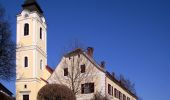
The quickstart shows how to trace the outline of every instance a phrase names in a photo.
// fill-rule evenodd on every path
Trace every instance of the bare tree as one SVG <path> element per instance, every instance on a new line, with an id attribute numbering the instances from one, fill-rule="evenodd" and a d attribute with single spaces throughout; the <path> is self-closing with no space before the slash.
<path id="1" fill-rule="evenodd" d="M 5 10 L 0 4 L 0 79 L 3 80 L 7 80 L 7 81 L 11 79 L 15 76 L 15 44 L 12 40 L 11 36 L 12 34 L 9 22 L 5 19 Z"/>
<path id="2" fill-rule="evenodd" d="M 86 93 L 89 89 L 89 91 L 93 91 L 94 93 L 94 86 L 95 88 L 97 84 L 96 80 L 99 80 L 99 75 L 96 74 L 99 74 L 97 69 L 95 70 L 96 67 L 93 67 L 95 62 L 96 61 L 92 61 L 93 59 L 92 57 L 93 48 L 89 47 L 88 50 L 83 48 L 85 47 L 78 41 L 73 41 L 67 50 L 63 50 L 67 52 L 64 52 L 62 58 L 62 59 L 56 69 L 53 73 L 53 75 L 49 78 L 48 82 L 51 83 L 55 83 L 67 85 L 73 92 L 75 95 L 82 96 L 78 94 L 80 94 L 84 92 L 84 89 Z M 88 52 L 88 51 L 92 51 L 92 52 Z"/>
<path id="3" fill-rule="evenodd" d="M 120 83 L 127 89 L 134 94 L 136 94 L 135 84 L 130 81 L 130 80 L 125 78 L 124 75 L 121 74 L 119 77 Z"/>
<path id="4" fill-rule="evenodd" d="M 82 44 L 80 40 L 76 39 L 75 39 L 71 41 L 69 41 L 68 45 L 64 46 L 60 52 L 59 56 L 60 58 L 63 57 L 66 53 L 70 53 L 69 52 L 74 50 L 78 48 L 83 49 L 85 49 L 85 45 L 83 43 Z"/>
<path id="5" fill-rule="evenodd" d="M 95 76 L 95 72 L 93 72 L 93 70 L 94 69 L 89 66 L 89 62 L 88 64 L 86 58 L 85 60 L 83 56 L 80 55 L 83 54 L 83 50 L 82 52 L 81 49 L 77 49 L 73 52 L 71 53 L 73 54 L 69 54 L 64 57 L 66 57 L 64 62 L 63 64 L 64 68 L 62 69 L 67 68 L 68 68 L 68 74 L 66 79 L 65 77 L 65 81 L 74 93 L 74 94 L 78 94 L 76 93 L 80 92 L 81 88 L 81 84 L 84 83 L 89 82 L 93 80 L 93 76 L 94 76 Z M 91 74 L 93 73 L 93 75 Z"/>
<path id="6" fill-rule="evenodd" d="M 86 53 L 84 53 L 84 50 L 77 48 L 77 49 L 71 52 L 66 54 L 62 59 L 59 65 L 58 65 L 56 70 L 53 74 L 49 79 L 49 83 L 56 83 L 63 84 L 69 87 L 73 92 L 76 95 L 82 92 L 81 90 L 82 84 L 84 89 L 84 87 L 88 85 L 85 83 L 90 83 L 88 84 L 89 86 L 88 88 L 90 92 L 92 88 L 97 84 L 94 83 L 97 78 L 97 71 L 93 69 L 95 69 L 95 67 L 90 67 L 95 65 L 92 64 L 87 57 Z M 93 84 L 89 85 L 91 83 Z"/>

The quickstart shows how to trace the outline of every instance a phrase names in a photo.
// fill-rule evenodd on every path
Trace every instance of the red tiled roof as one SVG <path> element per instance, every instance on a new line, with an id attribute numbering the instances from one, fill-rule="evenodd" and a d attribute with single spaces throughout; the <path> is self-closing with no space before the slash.
<path id="1" fill-rule="evenodd" d="M 46 64 L 46 69 L 52 74 L 54 70 L 52 68 L 47 65 Z"/>

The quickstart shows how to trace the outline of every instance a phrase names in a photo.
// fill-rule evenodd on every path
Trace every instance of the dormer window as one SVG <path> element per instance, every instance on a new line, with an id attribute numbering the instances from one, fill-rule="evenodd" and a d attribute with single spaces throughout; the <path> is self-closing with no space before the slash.
<path id="1" fill-rule="evenodd" d="M 42 28 L 40 28 L 40 38 L 42 41 Z"/>
<path id="2" fill-rule="evenodd" d="M 29 34 L 29 24 L 27 22 L 24 26 L 24 36 L 30 35 Z"/>

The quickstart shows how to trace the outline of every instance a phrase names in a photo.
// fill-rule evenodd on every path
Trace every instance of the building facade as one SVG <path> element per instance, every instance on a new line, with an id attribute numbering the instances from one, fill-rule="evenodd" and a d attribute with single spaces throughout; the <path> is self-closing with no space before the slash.
<path id="1" fill-rule="evenodd" d="M 107 97 L 111 100 L 137 100 L 137 96 L 132 93 L 127 89 L 123 86 L 121 84 L 115 77 L 108 72 L 106 71 L 104 62 L 101 62 L 101 65 L 97 64 L 93 57 L 93 48 L 90 47 L 85 51 L 81 49 L 77 49 L 69 53 L 64 56 L 63 57 L 58 65 L 50 77 L 49 76 L 48 83 L 51 84 L 55 84 L 55 83 L 67 85 L 69 87 L 73 90 L 74 88 L 74 91 L 77 90 L 75 93 L 77 98 L 77 100 L 91 100 L 93 97 L 95 93 L 99 93 L 102 95 Z M 74 84 L 70 84 L 73 82 L 74 82 Z"/>
<path id="2" fill-rule="evenodd" d="M 46 84 L 45 80 L 51 75 L 49 74 L 51 74 L 47 65 L 47 27 L 45 19 L 42 10 L 38 4 L 35 0 L 25 0 L 24 4 L 22 6 L 22 11 L 17 16 L 17 39 L 16 44 L 17 42 L 16 59 L 16 99 L 19 100 L 36 100 L 37 94 L 40 88 Z"/>
<path id="3" fill-rule="evenodd" d="M 57 83 L 66 85 L 73 90 L 76 95 L 77 100 L 89 100 L 93 97 L 95 93 L 99 92 L 102 96 L 108 96 L 112 100 L 137 100 L 136 96 L 121 85 L 120 82 L 106 71 L 104 62 L 101 63 L 101 65 L 97 64 L 93 57 L 93 48 L 89 47 L 85 52 L 81 49 L 77 49 L 65 55 L 64 55 L 54 72 L 52 70 L 47 64 L 47 27 L 45 18 L 42 10 L 36 0 L 26 0 L 22 6 L 22 10 L 17 16 L 17 36 L 16 65 L 16 100 L 36 100 L 38 92 L 42 87 L 48 83 L 53 84 Z"/>

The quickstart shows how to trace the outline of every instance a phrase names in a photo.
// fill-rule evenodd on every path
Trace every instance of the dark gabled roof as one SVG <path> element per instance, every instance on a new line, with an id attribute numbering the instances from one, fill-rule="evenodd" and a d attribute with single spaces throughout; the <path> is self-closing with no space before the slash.
<path id="1" fill-rule="evenodd" d="M 5 86 L 0 83 L 0 91 L 2 91 L 9 95 L 10 96 L 12 96 L 14 94 L 8 90 Z"/>
<path id="2" fill-rule="evenodd" d="M 32 11 L 36 11 L 40 14 L 41 14 L 42 16 L 43 12 L 36 0 L 25 0 L 24 4 L 22 5 L 23 9 L 26 9 L 32 12 Z"/>

